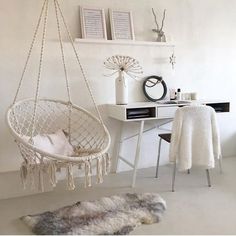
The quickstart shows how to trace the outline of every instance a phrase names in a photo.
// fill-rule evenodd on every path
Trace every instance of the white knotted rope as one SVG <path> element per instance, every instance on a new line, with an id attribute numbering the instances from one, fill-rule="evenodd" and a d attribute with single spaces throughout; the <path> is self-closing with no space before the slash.
<path id="1" fill-rule="evenodd" d="M 69 114 L 68 118 L 69 118 L 68 124 L 69 136 L 70 142 L 71 140 L 71 120 L 72 104 L 70 88 L 70 86 L 68 78 L 67 68 L 65 60 L 64 51 L 64 49 L 62 41 L 61 32 L 61 28 L 59 19 L 58 14 L 58 10 L 56 2 L 56 0 L 54 0 L 54 5 L 55 9 L 56 19 L 57 24 L 58 34 L 60 45 L 62 59 L 62 63 L 63 65 L 65 78 L 66 82 L 67 94 L 69 102 L 68 107 Z"/>
<path id="2" fill-rule="evenodd" d="M 68 36 L 72 47 L 76 57 L 78 63 L 84 80 L 87 88 L 91 97 L 93 103 L 95 108 L 100 121 L 103 125 L 103 121 L 99 110 L 91 89 L 90 85 L 83 68 L 81 63 L 80 60 L 79 56 L 75 47 L 71 34 L 69 30 L 63 14 L 63 13 L 57 0 L 55 0 L 55 1 L 57 5 L 62 19 Z"/>
<path id="3" fill-rule="evenodd" d="M 19 135 L 29 135 L 30 137 L 29 141 L 32 147 L 31 148 L 25 145 L 23 141 L 17 139 L 17 143 L 25 160 L 22 165 L 21 170 L 21 177 L 23 186 L 25 187 L 28 177 L 31 188 L 35 188 L 35 176 L 38 175 L 38 187 L 42 192 L 44 188 L 43 175 L 48 173 L 51 184 L 55 186 L 57 181 L 56 176 L 57 167 L 65 167 L 67 171 L 68 187 L 71 190 L 75 188 L 73 173 L 73 165 L 81 166 L 84 162 L 86 186 L 91 186 L 92 164 L 92 160 L 97 160 L 97 168 L 98 182 L 101 183 L 103 179 L 103 175 L 105 175 L 109 172 L 110 160 L 109 156 L 106 153 L 105 157 L 103 148 L 107 149 L 110 142 L 110 137 L 105 127 L 90 86 L 88 80 L 84 71 L 67 25 L 61 9 L 58 0 L 53 0 L 55 9 L 58 34 L 63 65 L 68 99 L 67 107 L 69 112 L 68 119 L 69 134 L 71 134 L 71 127 L 72 121 L 71 117 L 72 109 L 76 109 L 77 114 L 87 120 L 81 120 L 82 124 L 78 127 L 79 129 L 78 133 L 82 134 L 81 138 L 72 136 L 75 142 L 76 140 L 78 151 L 78 157 L 80 161 L 76 160 L 74 161 L 59 160 L 56 158 L 49 159 L 50 157 L 36 150 L 33 145 L 33 136 L 41 131 L 45 133 L 50 130 L 49 123 L 44 122 L 42 127 L 35 127 L 40 118 L 37 117 L 38 111 L 37 109 L 45 109 L 40 106 L 44 105 L 47 107 L 45 111 L 50 108 L 53 115 L 56 112 L 58 107 L 63 105 L 56 100 L 44 101 L 39 107 L 38 103 L 42 101 L 39 98 L 42 70 L 44 55 L 44 50 L 45 46 L 49 6 L 49 0 L 45 0 L 42 7 L 33 37 L 27 57 L 26 61 L 14 99 L 11 112 L 12 118 L 8 117 L 8 122 L 11 123 L 10 127 L 16 130 Z M 99 121 L 97 122 L 95 118 L 88 114 L 83 109 L 79 110 L 72 102 L 69 82 L 62 40 L 60 20 L 59 14 L 62 20 L 71 44 L 88 90 L 97 113 Z M 30 106 L 27 107 L 27 103 L 21 107 L 19 104 L 15 105 L 22 85 L 24 76 L 27 69 L 39 30 L 40 25 L 43 20 L 43 32 L 41 42 L 40 58 L 37 79 L 37 83 L 35 95 L 32 105 L 32 116 L 30 119 L 32 125 L 24 127 L 21 120 L 17 121 L 20 117 L 19 112 L 24 111 L 26 115 Z M 86 131 L 87 128 L 98 130 L 101 134 L 90 134 L 91 130 Z M 80 132 L 83 131 L 89 135 L 89 139 Z M 88 123 L 88 128 L 83 122 Z M 72 128 L 75 131 L 76 126 Z M 94 120 L 94 124 L 90 123 Z M 91 150 L 87 150 L 90 146 Z M 16 109 L 17 106 L 20 110 Z M 73 120 L 75 123 L 77 120 Z"/>
<path id="4" fill-rule="evenodd" d="M 50 161 L 48 167 L 48 172 L 50 180 L 52 186 L 55 187 L 57 182 L 56 175 L 57 170 L 56 167 L 56 162 L 54 161 Z"/>
<path id="5" fill-rule="evenodd" d="M 91 187 L 91 180 L 92 172 L 91 161 L 86 161 L 85 164 L 85 187 Z"/>
<path id="6" fill-rule="evenodd" d="M 67 166 L 67 182 L 68 190 L 74 190 L 75 188 L 73 173 L 73 165 L 70 163 L 68 163 Z"/>
<path id="7" fill-rule="evenodd" d="M 26 182 L 28 174 L 27 165 L 25 162 L 23 162 L 20 169 L 21 182 L 24 190 L 25 188 L 26 190 Z"/>
<path id="8" fill-rule="evenodd" d="M 33 116 L 32 120 L 33 120 L 32 124 L 31 137 L 30 141 L 32 142 L 33 134 L 34 136 L 35 126 L 35 118 L 37 110 L 38 101 L 40 88 L 41 75 L 42 69 L 43 58 L 44 54 L 44 50 L 46 34 L 47 25 L 48 13 L 48 6 L 49 0 L 46 0 L 46 8 L 44 17 L 43 32 L 42 40 L 41 44 L 40 57 L 39 67 L 37 80 L 36 95 L 35 93 L 34 107 Z"/>
<path id="9" fill-rule="evenodd" d="M 45 0 L 42 7 L 38 21 L 36 27 L 33 37 L 28 54 L 27 53 L 27 57 L 23 70 L 19 83 L 17 89 L 13 102 L 13 104 L 15 104 L 21 87 L 26 70 L 30 59 L 31 58 L 32 50 L 34 46 L 38 32 L 39 28 L 42 18 L 45 8 L 45 6 L 48 0 Z"/>
<path id="10" fill-rule="evenodd" d="M 102 183 L 103 181 L 103 172 L 102 168 L 103 170 L 102 161 L 100 157 L 98 158 L 97 159 L 97 183 Z"/>
<path id="11" fill-rule="evenodd" d="M 39 185 L 39 191 L 43 192 L 44 190 L 44 180 L 43 176 L 44 172 L 44 165 L 43 156 L 40 160 L 40 164 L 38 166 L 39 182 L 38 187 Z"/>

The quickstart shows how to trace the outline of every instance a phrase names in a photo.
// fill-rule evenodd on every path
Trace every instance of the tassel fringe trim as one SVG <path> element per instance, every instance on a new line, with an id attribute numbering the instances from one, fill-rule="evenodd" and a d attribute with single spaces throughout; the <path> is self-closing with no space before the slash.
<path id="1" fill-rule="evenodd" d="M 50 184 L 55 187 L 57 183 L 57 178 L 56 173 L 64 168 L 66 169 L 67 183 L 68 190 L 74 190 L 76 186 L 75 185 L 74 179 L 73 166 L 77 166 L 78 170 L 84 169 L 85 182 L 84 185 L 86 187 L 92 187 L 92 167 L 93 161 L 96 163 L 96 169 L 97 183 L 103 183 L 103 177 L 109 173 L 111 165 L 111 157 L 107 153 L 97 158 L 93 160 L 92 161 L 92 159 L 84 161 L 78 164 L 70 163 L 64 163 L 50 160 L 45 158 L 41 158 L 39 163 L 35 161 L 33 163 L 29 163 L 26 159 L 22 164 L 20 170 L 21 182 L 24 189 L 29 185 L 31 189 L 35 189 L 37 182 L 37 187 L 42 193 L 44 190 L 44 184 L 45 178 L 49 179 Z"/>

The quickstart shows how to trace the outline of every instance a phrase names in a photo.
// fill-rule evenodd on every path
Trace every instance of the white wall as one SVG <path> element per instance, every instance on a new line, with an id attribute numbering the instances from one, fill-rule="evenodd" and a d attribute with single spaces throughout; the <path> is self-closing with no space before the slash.
<path id="1" fill-rule="evenodd" d="M 149 47 L 94 45 L 80 45 L 80 55 L 97 100 L 100 105 L 114 102 L 114 79 L 102 76 L 106 73 L 102 63 L 107 57 L 118 53 L 133 56 L 139 60 L 144 69 L 144 76 L 154 74 L 163 76 L 169 87 L 180 87 L 184 91 L 196 91 L 201 99 L 228 99 L 231 103 L 231 113 L 218 115 L 221 129 L 223 152 L 224 156 L 236 156 L 236 118 L 236 94 L 235 90 L 236 84 L 234 77 L 236 73 L 235 61 L 236 51 L 235 43 L 236 39 L 235 29 L 236 25 L 236 18 L 235 14 L 236 0 L 219 0 L 131 0 L 127 1 L 121 0 L 68 0 L 61 1 L 64 8 L 65 14 L 74 37 L 80 37 L 79 12 L 79 5 L 95 6 L 105 8 L 107 13 L 108 8 L 118 8 L 129 9 L 133 11 L 135 34 L 137 40 L 154 40 L 155 36 L 151 30 L 154 26 L 151 7 L 157 9 L 159 18 L 163 10 L 167 8 L 167 17 L 165 23 L 164 31 L 176 44 L 177 63 L 174 72 L 168 62 L 168 58 L 172 52 L 169 48 L 164 49 Z M 18 169 L 21 159 L 18 151 L 6 127 L 4 115 L 7 108 L 12 102 L 22 70 L 33 32 L 35 23 L 41 7 L 42 1 L 36 0 L 1 0 L 0 9 L 0 93 L 1 96 L 0 111 L 0 172 L 4 172 Z M 56 36 L 55 20 L 49 19 L 49 42 L 45 59 L 47 63 L 43 72 L 42 95 L 64 97 L 65 93 L 63 78 L 63 70 L 58 66 L 60 62 L 59 55 L 59 47 Z M 66 46 L 67 56 L 71 70 L 70 76 L 73 90 L 73 98 L 75 102 L 89 108 L 92 106 L 90 101 L 74 59 L 67 42 Z M 144 134 L 142 156 L 140 166 L 145 167 L 155 165 L 156 153 L 156 132 L 152 131 Z M 37 57 L 34 56 L 28 72 L 21 97 L 31 96 L 36 80 Z M 108 118 L 105 107 L 101 106 L 103 116 L 112 136 L 112 142 L 111 153 L 120 123 Z M 130 101 L 139 101 L 144 100 L 141 90 L 141 84 L 130 80 Z M 127 142 L 122 151 L 131 160 L 135 154 L 131 152 L 135 146 L 135 139 Z M 137 128 L 134 123 L 128 130 L 135 133 Z M 121 169 L 126 169 L 124 165 Z"/>

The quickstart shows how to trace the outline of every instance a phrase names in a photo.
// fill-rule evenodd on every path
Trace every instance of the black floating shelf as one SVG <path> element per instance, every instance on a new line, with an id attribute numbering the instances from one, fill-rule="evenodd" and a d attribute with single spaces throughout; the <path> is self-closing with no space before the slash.
<path id="1" fill-rule="evenodd" d="M 127 119 L 134 119 L 151 118 L 155 118 L 156 116 L 156 108 L 154 107 L 147 107 L 143 108 L 131 108 L 127 109 L 127 113 L 126 115 Z"/>
<path id="2" fill-rule="evenodd" d="M 224 103 L 206 103 L 207 106 L 211 106 L 217 113 L 228 112 L 230 111 L 230 103 L 228 102 Z"/>

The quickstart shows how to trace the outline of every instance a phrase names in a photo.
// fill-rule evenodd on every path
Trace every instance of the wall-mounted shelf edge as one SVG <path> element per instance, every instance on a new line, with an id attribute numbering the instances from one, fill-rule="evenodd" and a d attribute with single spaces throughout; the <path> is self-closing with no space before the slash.
<path id="1" fill-rule="evenodd" d="M 142 41 L 124 40 L 110 40 L 92 39 L 86 39 L 76 38 L 75 41 L 75 43 L 84 44 L 95 44 L 120 45 L 127 45 L 146 46 L 163 47 L 174 47 L 176 46 L 172 43 L 164 42 L 158 42 L 146 41 Z"/>

